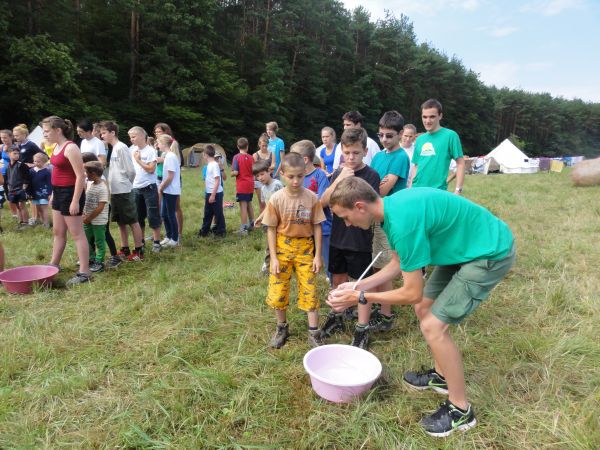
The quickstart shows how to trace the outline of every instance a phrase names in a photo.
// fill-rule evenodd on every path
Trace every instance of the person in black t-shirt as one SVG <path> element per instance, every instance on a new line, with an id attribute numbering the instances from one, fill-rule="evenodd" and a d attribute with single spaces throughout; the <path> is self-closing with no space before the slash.
<path id="1" fill-rule="evenodd" d="M 372 230 L 366 230 L 350 225 L 346 225 L 342 219 L 333 214 L 329 254 L 329 265 L 328 269 L 332 274 L 332 285 L 334 289 L 340 284 L 346 282 L 351 278 L 358 279 L 371 262 L 373 234 Z M 344 179 L 353 176 L 359 177 L 369 183 L 379 193 L 380 178 L 377 172 L 365 164 L 363 160 L 367 153 L 367 132 L 362 128 L 349 128 L 344 131 L 340 140 L 344 162 L 331 176 L 331 184 L 320 199 L 323 207 L 328 206 L 330 196 L 339 182 Z M 321 329 L 322 337 L 328 337 L 335 332 L 344 329 L 344 313 L 336 313 L 331 311 Z M 360 343 L 368 344 L 364 339 Z M 353 338 L 353 345 L 358 342 Z"/>

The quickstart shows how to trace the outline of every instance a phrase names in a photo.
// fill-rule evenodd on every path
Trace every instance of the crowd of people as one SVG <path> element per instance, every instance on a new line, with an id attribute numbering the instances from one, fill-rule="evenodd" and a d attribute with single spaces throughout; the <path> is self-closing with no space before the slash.
<path id="1" fill-rule="evenodd" d="M 507 273 L 515 259 L 514 239 L 508 226 L 485 209 L 461 197 L 465 170 L 459 134 L 442 126 L 442 104 L 433 98 L 422 104 L 421 116 L 425 132 L 421 134 L 396 111 L 386 111 L 377 123 L 380 146 L 366 134 L 363 115 L 351 110 L 342 116 L 344 130 L 338 143 L 333 126 L 321 129 L 322 145 L 317 148 L 311 140 L 299 140 L 287 152 L 276 122 L 268 122 L 252 155 L 248 138 L 240 137 L 229 173 L 223 156 L 210 144 L 204 149 L 204 217 L 197 236 L 221 238 L 228 233 L 224 215 L 224 178 L 234 176 L 240 215 L 238 235 L 245 236 L 261 227 L 265 234 L 265 256 L 261 271 L 269 277 L 266 303 L 274 310 L 277 324 L 269 345 L 274 348 L 283 348 L 290 334 L 286 315 L 290 300 L 292 272 L 297 275 L 298 308 L 307 313 L 309 345 L 318 346 L 354 322 L 352 345 L 367 349 L 373 334 L 394 329 L 393 305 L 413 305 L 424 337 L 432 352 L 435 365 L 428 371 L 404 373 L 404 383 L 416 390 L 432 389 L 449 397 L 435 413 L 421 420 L 426 432 L 439 437 L 476 425 L 473 409 L 467 401 L 461 355 L 450 336 L 448 327 L 470 315 Z M 50 203 L 54 241 L 50 264 L 59 266 L 68 234 L 74 240 L 80 268 L 68 285 L 89 282 L 92 273 L 119 266 L 123 261 L 142 262 L 147 242 L 152 253 L 179 246 L 183 223 L 180 199 L 182 154 L 169 126 L 161 122 L 154 127 L 154 139 L 138 125 L 127 131 L 131 146 L 119 141 L 119 127 L 114 121 L 78 121 L 79 147 L 72 141 L 73 127 L 69 121 L 52 115 L 41 122 L 44 138 L 41 148 L 27 140 L 27 127 L 19 125 L 12 130 L 1 130 L 4 188 L 13 215 L 21 228 L 37 224 L 49 227 L 48 207 Z M 327 301 L 331 310 L 320 324 L 316 277 L 322 268 L 331 289 Z M 120 243 L 118 250 L 110 231 L 109 220 L 118 224 Z M 455 192 L 447 192 L 449 181 L 456 177 Z M 449 173 L 450 161 L 456 161 L 456 173 Z M 403 284 L 394 289 L 393 281 L 401 276 Z M 256 195 L 259 210 L 255 216 L 253 201 Z M 111 256 L 105 261 L 106 246 Z"/>

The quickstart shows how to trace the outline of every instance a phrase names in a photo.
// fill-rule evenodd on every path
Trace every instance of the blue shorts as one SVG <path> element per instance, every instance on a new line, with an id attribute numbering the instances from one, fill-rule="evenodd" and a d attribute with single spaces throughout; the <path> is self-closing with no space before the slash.
<path id="1" fill-rule="evenodd" d="M 236 196 L 236 202 L 252 202 L 253 198 L 253 193 L 246 194 L 242 193 L 237 193 Z"/>
<path id="2" fill-rule="evenodd" d="M 49 204 L 49 200 L 47 198 L 45 199 L 32 199 L 31 202 L 34 205 L 47 205 Z"/>
<path id="3" fill-rule="evenodd" d="M 25 202 L 27 199 L 27 195 L 25 190 L 24 189 L 20 189 L 20 190 L 13 191 L 8 193 L 8 198 L 9 202 L 16 204 L 18 203 Z"/>

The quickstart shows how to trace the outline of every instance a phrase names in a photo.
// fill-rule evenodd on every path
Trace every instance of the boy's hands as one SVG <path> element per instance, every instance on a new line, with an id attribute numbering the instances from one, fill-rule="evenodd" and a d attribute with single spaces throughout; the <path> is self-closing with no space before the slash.
<path id="1" fill-rule="evenodd" d="M 312 270 L 314 273 L 318 273 L 320 270 L 322 266 L 322 264 L 321 257 L 317 255 L 313 260 L 312 266 Z"/>
<path id="2" fill-rule="evenodd" d="M 85 224 L 89 224 L 87 225 L 91 224 L 91 218 L 90 220 L 89 215 L 84 215 L 83 218 L 83 223 Z"/>
<path id="3" fill-rule="evenodd" d="M 326 302 L 334 311 L 339 312 L 343 311 L 349 307 L 356 305 L 358 302 L 359 291 L 353 290 L 351 288 L 341 289 L 339 285 L 337 289 L 332 290 L 329 294 Z"/>
<path id="4" fill-rule="evenodd" d="M 349 167 L 344 166 L 341 171 L 336 180 L 337 182 L 338 180 L 340 181 L 344 179 L 349 177 L 354 176 L 355 173 L 354 170 Z"/>
<path id="5" fill-rule="evenodd" d="M 215 203 L 216 199 L 216 195 L 215 194 L 211 194 L 209 198 L 209 203 Z"/>
<path id="6" fill-rule="evenodd" d="M 270 273 L 274 275 L 276 275 L 280 273 L 280 268 L 278 259 L 275 257 L 276 258 L 271 257 L 270 260 Z"/>

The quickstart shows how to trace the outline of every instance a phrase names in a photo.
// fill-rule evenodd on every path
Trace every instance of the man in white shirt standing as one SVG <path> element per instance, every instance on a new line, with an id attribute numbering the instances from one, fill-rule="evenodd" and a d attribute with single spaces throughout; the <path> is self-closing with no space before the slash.
<path id="1" fill-rule="evenodd" d="M 349 111 L 342 116 L 344 130 L 345 129 L 352 128 L 364 128 L 364 116 L 358 111 Z M 370 166 L 371 162 L 375 155 L 381 151 L 380 147 L 374 140 L 367 136 L 367 153 L 363 160 L 365 164 Z"/>
<path id="2" fill-rule="evenodd" d="M 89 152 L 95 154 L 100 162 L 106 167 L 107 155 L 105 144 L 97 137 L 93 135 L 93 125 L 91 121 L 87 119 L 83 119 L 77 122 L 77 134 L 82 140 L 80 146 L 81 152 L 84 153 Z"/>
<path id="3" fill-rule="evenodd" d="M 130 148 L 134 163 L 135 173 L 135 177 L 133 183 L 133 190 L 135 198 L 138 220 L 143 236 L 145 235 L 145 221 L 147 217 L 149 225 L 152 230 L 152 238 L 153 242 L 152 251 L 156 253 L 160 252 L 161 248 L 160 241 L 160 234 L 161 220 L 159 210 L 159 202 L 156 171 L 157 157 L 157 152 L 153 147 L 147 144 L 147 133 L 142 127 L 134 126 L 128 132 L 129 137 L 132 144 Z"/>

